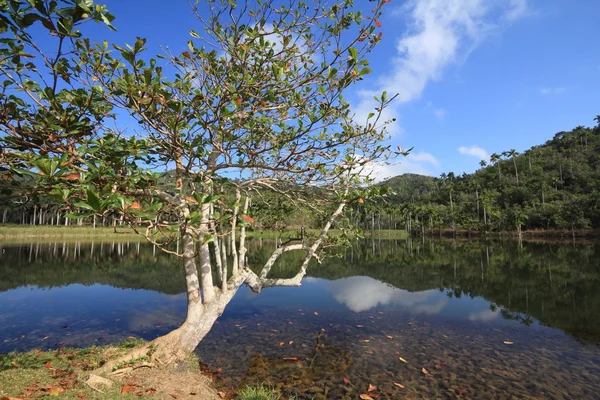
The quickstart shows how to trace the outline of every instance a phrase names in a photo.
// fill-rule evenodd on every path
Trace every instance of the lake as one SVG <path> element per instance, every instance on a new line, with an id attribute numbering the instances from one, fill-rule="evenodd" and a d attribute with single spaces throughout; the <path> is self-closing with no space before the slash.
<path id="1" fill-rule="evenodd" d="M 301 288 L 270 288 L 257 295 L 243 287 L 197 350 L 205 370 L 217 376 L 217 384 L 226 387 L 262 382 L 303 399 L 356 399 L 373 384 L 379 399 L 469 398 L 474 399 L 594 399 L 600 395 L 600 246 L 592 243 L 567 242 L 559 243 L 512 242 L 364 240 L 319 264 L 313 264 Z M 109 344 L 134 336 L 150 340 L 177 327 L 185 319 L 185 283 L 181 262 L 144 243 L 129 242 L 45 242 L 0 244 L 0 352 Z M 254 238 L 249 245 L 249 264 L 262 265 L 276 244 Z M 291 276 L 298 264 L 298 255 L 288 254 L 273 269 L 274 276 Z"/>

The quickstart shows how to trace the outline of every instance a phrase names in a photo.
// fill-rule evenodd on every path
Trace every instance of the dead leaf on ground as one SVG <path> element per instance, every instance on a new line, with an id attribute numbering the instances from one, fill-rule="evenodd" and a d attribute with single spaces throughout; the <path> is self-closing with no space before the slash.
<path id="1" fill-rule="evenodd" d="M 225 392 L 224 392 L 218 392 L 219 397 L 223 398 L 224 400 L 227 396 Z"/>
<path id="2" fill-rule="evenodd" d="M 121 390 L 121 394 L 132 392 L 136 389 L 135 388 L 133 385 L 127 385 L 129 384 L 125 385 L 124 385 Z"/>
<path id="3" fill-rule="evenodd" d="M 377 390 L 377 387 L 371 384 L 369 384 L 368 391 L 368 392 L 372 392 Z"/>
<path id="4" fill-rule="evenodd" d="M 360 339 L 359 342 L 364 343 L 369 343 L 369 340 L 367 339 Z"/>
<path id="5" fill-rule="evenodd" d="M 404 358 L 400 357 L 399 356 L 399 360 L 404 363 L 408 363 L 407 362 Z"/>
<path id="6" fill-rule="evenodd" d="M 436 369 L 440 369 L 443 367 L 439 364 L 436 364 L 435 367 Z"/>
<path id="7" fill-rule="evenodd" d="M 428 375 L 431 373 L 424 367 L 423 367 L 421 371 L 424 373 L 422 374 Z"/>
<path id="8" fill-rule="evenodd" d="M 44 364 L 45 368 L 52 368 L 52 363 L 53 362 L 49 361 Z"/>
<path id="9" fill-rule="evenodd" d="M 386 338 L 390 339 L 394 339 L 394 337 L 390 335 L 386 335 L 385 334 Z"/>
<path id="10" fill-rule="evenodd" d="M 511 345 L 515 342 L 509 341 L 504 341 L 503 343 L 506 345 Z"/>
<path id="11" fill-rule="evenodd" d="M 362 328 L 365 326 L 361 325 L 356 325 L 357 328 Z"/>
<path id="12" fill-rule="evenodd" d="M 283 359 L 283 360 L 290 361 L 298 361 L 298 358 L 296 357 L 286 357 L 284 358 Z"/>
<path id="13" fill-rule="evenodd" d="M 343 378 L 343 383 L 345 384 L 349 384 L 351 383 L 350 380 L 344 377 Z"/>
<path id="14" fill-rule="evenodd" d="M 0 400 L 24 400 L 23 398 L 17 397 L 2 397 Z"/>
<path id="15" fill-rule="evenodd" d="M 292 345 L 294 342 L 295 341 L 291 340 L 288 342 L 288 345 Z"/>
<path id="16" fill-rule="evenodd" d="M 279 345 L 280 347 L 285 345 L 285 342 L 280 342 Z"/>
<path id="17" fill-rule="evenodd" d="M 48 390 L 48 394 L 51 396 L 58 396 L 63 392 L 66 390 L 61 387 L 50 387 Z"/>
<path id="18" fill-rule="evenodd" d="M 359 396 L 361 400 L 375 400 L 372 397 L 367 394 L 360 394 L 360 396 Z"/>
<path id="19" fill-rule="evenodd" d="M 403 389 L 404 387 L 405 389 L 405 386 L 399 383 L 394 382 L 393 384 L 398 387 Z"/>

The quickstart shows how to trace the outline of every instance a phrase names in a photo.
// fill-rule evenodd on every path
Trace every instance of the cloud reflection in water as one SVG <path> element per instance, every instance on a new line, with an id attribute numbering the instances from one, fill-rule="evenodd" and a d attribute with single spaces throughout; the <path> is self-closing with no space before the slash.
<path id="1" fill-rule="evenodd" d="M 399 306 L 416 313 L 432 314 L 436 314 L 442 311 L 446 306 L 448 302 L 447 298 L 439 298 L 439 291 L 433 290 L 414 292 L 398 289 L 390 285 L 366 276 L 355 276 L 334 281 L 329 284 L 329 290 L 337 301 L 355 312 L 367 311 L 378 306 L 383 305 Z"/>

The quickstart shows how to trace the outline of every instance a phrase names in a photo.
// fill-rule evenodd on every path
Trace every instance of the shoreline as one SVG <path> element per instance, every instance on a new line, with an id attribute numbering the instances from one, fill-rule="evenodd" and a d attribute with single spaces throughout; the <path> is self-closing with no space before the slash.
<path id="1" fill-rule="evenodd" d="M 72 239 L 81 237 L 87 239 L 97 238 L 116 239 L 124 239 L 128 240 L 137 239 L 144 242 L 144 236 L 137 234 L 132 230 L 126 227 L 117 227 L 117 232 L 111 227 L 66 226 L 28 225 L 0 224 L 0 240 L 14 240 L 39 238 L 48 239 Z M 276 239 L 280 237 L 285 241 L 290 236 L 297 236 L 298 230 L 290 229 L 280 232 L 268 230 L 263 231 L 255 230 L 250 230 L 246 232 L 248 238 Z M 368 231 L 363 232 L 364 237 L 368 237 L 398 239 L 405 239 L 409 237 L 408 232 L 401 230 L 383 230 L 374 232 Z M 330 233 L 332 237 L 342 232 L 336 229 L 331 229 Z M 312 233 L 318 233 L 317 229 L 307 229 Z"/>

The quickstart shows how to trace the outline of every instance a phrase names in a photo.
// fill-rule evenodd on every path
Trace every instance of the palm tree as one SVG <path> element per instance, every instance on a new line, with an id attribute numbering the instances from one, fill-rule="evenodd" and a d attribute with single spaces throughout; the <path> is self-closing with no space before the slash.
<path id="1" fill-rule="evenodd" d="M 509 157 L 513 160 L 514 165 L 517 185 L 519 184 L 519 179 L 517 166 L 516 161 L 516 156 L 517 156 L 521 153 L 518 153 L 515 149 L 511 149 L 511 150 L 502 153 L 504 156 Z"/>
<path id="2" fill-rule="evenodd" d="M 485 160 L 481 160 L 479 163 L 479 164 L 483 169 L 487 164 L 487 162 Z"/>
<path id="3" fill-rule="evenodd" d="M 498 165 L 499 179 L 500 181 L 502 177 L 501 171 L 501 167 L 499 162 L 501 159 L 501 155 L 497 154 L 498 153 L 493 153 L 490 157 L 490 162 Z"/>

